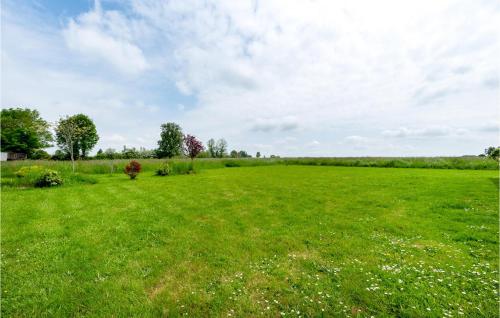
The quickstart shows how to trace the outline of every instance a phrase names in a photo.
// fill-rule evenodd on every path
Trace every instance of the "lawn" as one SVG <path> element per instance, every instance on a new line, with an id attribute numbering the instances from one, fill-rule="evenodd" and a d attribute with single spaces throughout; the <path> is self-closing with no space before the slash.
<path id="1" fill-rule="evenodd" d="M 124 175 L 96 175 L 97 184 L 78 184 L 46 189 L 3 188 L 1 230 L 2 316 L 81 316 L 124 317 L 131 316 L 296 317 L 347 316 L 372 317 L 497 317 L 499 303 L 498 282 L 499 258 L 498 171 L 374 168 L 315 166 L 274 165 L 200 170 L 197 174 L 159 177 L 145 171 L 133 182 Z"/>

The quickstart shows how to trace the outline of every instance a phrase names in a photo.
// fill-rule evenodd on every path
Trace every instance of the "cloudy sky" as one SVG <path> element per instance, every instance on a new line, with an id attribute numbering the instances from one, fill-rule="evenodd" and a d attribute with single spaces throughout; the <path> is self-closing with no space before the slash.
<path id="1" fill-rule="evenodd" d="M 196 1 L 110 0 L 92 1 L 6 0 L 2 2 L 1 89 L 1 107 L 23 106 L 38 109 L 44 118 L 52 122 L 65 115 L 84 113 L 94 118 L 100 138 L 97 148 L 132 146 L 156 147 L 161 123 L 173 121 L 205 142 L 210 138 L 226 138 L 230 148 L 286 156 L 394 156 L 479 154 L 486 146 L 499 144 L 499 41 L 500 1 L 321 1 L 204 0 Z"/>

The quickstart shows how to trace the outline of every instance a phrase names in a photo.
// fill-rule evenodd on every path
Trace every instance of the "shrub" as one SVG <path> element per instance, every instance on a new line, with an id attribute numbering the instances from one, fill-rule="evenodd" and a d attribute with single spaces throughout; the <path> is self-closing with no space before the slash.
<path id="1" fill-rule="evenodd" d="M 124 173 L 128 175 L 132 180 L 135 179 L 138 174 L 141 170 L 141 166 L 140 163 L 134 160 L 132 160 L 126 165 L 124 169 Z"/>
<path id="2" fill-rule="evenodd" d="M 49 187 L 61 185 L 63 184 L 63 179 L 62 179 L 57 171 L 47 169 L 39 176 L 35 183 L 35 187 Z"/>
<path id="3" fill-rule="evenodd" d="M 172 171 L 171 170 L 169 163 L 166 162 L 162 164 L 161 167 L 156 170 L 156 175 L 161 176 L 166 176 L 170 175 Z"/>
<path id="4" fill-rule="evenodd" d="M 49 154 L 45 151 L 41 149 L 37 150 L 36 150 L 30 155 L 30 159 L 33 160 L 50 160 L 51 158 L 50 154 Z"/>
<path id="5" fill-rule="evenodd" d="M 239 163 L 235 161 L 229 161 L 225 162 L 225 167 L 239 167 L 241 166 L 240 163 Z"/>
<path id="6" fill-rule="evenodd" d="M 32 176 L 36 176 L 40 175 L 43 171 L 43 168 L 40 166 L 35 166 L 37 165 L 33 166 L 25 166 L 21 167 L 18 171 L 15 172 L 15 175 L 19 178 L 24 178 Z"/>

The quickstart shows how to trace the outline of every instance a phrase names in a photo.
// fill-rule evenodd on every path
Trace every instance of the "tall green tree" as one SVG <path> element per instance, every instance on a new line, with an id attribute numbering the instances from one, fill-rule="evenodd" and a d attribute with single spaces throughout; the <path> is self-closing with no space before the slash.
<path id="1" fill-rule="evenodd" d="M 207 150 L 211 158 L 215 158 L 216 156 L 217 151 L 216 147 L 216 143 L 214 139 L 212 138 L 208 140 L 207 145 Z"/>
<path id="2" fill-rule="evenodd" d="M 36 110 L 17 108 L 1 109 L 1 151 L 26 153 L 30 159 L 37 151 L 51 146 L 50 142 L 54 140 L 49 129 L 50 125 L 40 117 L 40 113 Z"/>
<path id="3" fill-rule="evenodd" d="M 485 150 L 485 154 L 489 157 L 493 159 L 498 160 L 500 155 L 500 147 L 495 147 L 491 146 L 486 149 Z"/>
<path id="4" fill-rule="evenodd" d="M 160 138 L 161 138 L 158 142 L 157 156 L 160 158 L 168 157 L 169 158 L 180 155 L 182 152 L 183 138 L 184 138 L 181 127 L 175 123 L 167 123 L 161 125 L 161 131 Z"/>
<path id="5" fill-rule="evenodd" d="M 215 154 L 216 154 L 215 157 L 220 158 L 221 158 L 227 155 L 227 149 L 228 145 L 226 141 L 226 140 L 222 138 L 217 141 L 215 148 L 216 149 Z"/>
<path id="6" fill-rule="evenodd" d="M 67 122 L 71 122 L 71 127 L 75 127 L 76 132 L 73 138 L 72 144 L 73 146 L 73 156 L 76 158 L 85 158 L 92 149 L 97 143 L 99 139 L 95 125 L 89 117 L 83 114 L 79 114 L 59 120 L 56 130 L 56 141 L 60 148 L 69 153 L 69 149 L 67 147 L 67 143 L 60 128 L 62 124 L 66 124 Z"/>
<path id="7" fill-rule="evenodd" d="M 77 125 L 73 117 L 66 117 L 65 119 L 61 118 L 57 124 L 56 129 L 56 135 L 57 143 L 61 150 L 69 154 L 72 164 L 72 168 L 73 174 L 75 171 L 75 150 L 77 153 L 78 149 L 76 146 L 77 141 L 81 133 L 80 129 Z"/>

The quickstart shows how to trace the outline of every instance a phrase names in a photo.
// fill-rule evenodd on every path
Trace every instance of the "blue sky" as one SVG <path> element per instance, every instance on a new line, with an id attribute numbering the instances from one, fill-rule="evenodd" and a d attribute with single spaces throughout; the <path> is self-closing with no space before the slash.
<path id="1" fill-rule="evenodd" d="M 226 138 L 230 148 L 286 156 L 396 156 L 477 154 L 489 145 L 498 145 L 499 113 L 499 61 L 498 26 L 500 7 L 497 1 L 307 1 L 156 1 L 152 0 L 98 1 L 21 1 L 2 0 L 2 107 L 24 106 L 38 109 L 44 118 L 52 122 L 65 115 L 84 113 L 94 118 L 101 139 L 94 150 L 127 146 L 155 148 L 162 122 L 175 121 L 188 133 L 195 135 L 205 142 L 210 138 Z"/>

